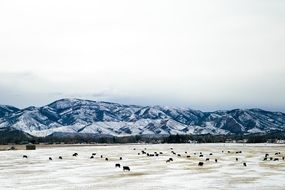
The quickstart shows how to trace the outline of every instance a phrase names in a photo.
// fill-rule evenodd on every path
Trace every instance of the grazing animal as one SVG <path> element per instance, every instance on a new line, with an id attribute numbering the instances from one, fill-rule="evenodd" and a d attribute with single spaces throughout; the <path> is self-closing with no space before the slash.
<path id="1" fill-rule="evenodd" d="M 140 155 L 140 153 L 137 154 Z"/>
<path id="2" fill-rule="evenodd" d="M 203 166 L 205 164 L 203 162 L 199 162 L 198 165 L 199 166 Z"/>
<path id="3" fill-rule="evenodd" d="M 123 166 L 123 171 L 130 171 L 130 167 L 128 166 Z"/>
<path id="4" fill-rule="evenodd" d="M 263 157 L 265 158 L 262 160 L 266 161 L 267 159 L 267 157 Z"/>
<path id="5" fill-rule="evenodd" d="M 102 158 L 103 158 L 103 155 L 99 156 Z"/>
<path id="6" fill-rule="evenodd" d="M 120 168 L 120 164 L 118 163 L 116 164 L 115 165 L 116 169 L 117 167 Z"/>
<path id="7" fill-rule="evenodd" d="M 208 159 L 207 157 L 205 161 L 210 161 L 209 157 Z"/>
<path id="8" fill-rule="evenodd" d="M 181 157 L 181 155 L 179 154 L 176 155 L 179 157 Z"/>
<path id="9" fill-rule="evenodd" d="M 95 158 L 94 157 L 93 154 L 90 158 L 91 159 Z"/>
<path id="10" fill-rule="evenodd" d="M 28 158 L 28 156 L 27 155 L 23 155 L 23 158 Z"/>
<path id="11" fill-rule="evenodd" d="M 172 150 L 173 150 L 173 148 L 169 148 Z"/>
<path id="12" fill-rule="evenodd" d="M 50 158 L 49 156 L 49 160 L 52 160 L 51 156 Z"/>
<path id="13" fill-rule="evenodd" d="M 203 157 L 203 155 L 199 155 L 199 157 Z"/>
<path id="14" fill-rule="evenodd" d="M 211 155 L 213 155 L 213 153 L 208 154 Z"/>
<path id="15" fill-rule="evenodd" d="M 163 154 L 163 152 L 158 153 L 161 154 Z"/>
<path id="16" fill-rule="evenodd" d="M 246 167 L 247 165 L 244 161 L 243 165 Z"/>
<path id="17" fill-rule="evenodd" d="M 173 161 L 173 158 L 169 158 L 170 161 Z"/>
<path id="18" fill-rule="evenodd" d="M 185 151 L 185 154 L 187 154 L 187 151 Z"/>
<path id="19" fill-rule="evenodd" d="M 105 161 L 108 161 L 108 158 L 105 158 Z"/>
<path id="20" fill-rule="evenodd" d="M 285 157 L 282 157 L 282 161 L 283 159 L 284 161 Z"/>
<path id="21" fill-rule="evenodd" d="M 120 160 L 122 160 L 122 157 L 120 157 Z"/>
<path id="22" fill-rule="evenodd" d="M 74 157 L 78 156 L 78 153 L 74 153 L 73 155 Z"/>
<path id="23" fill-rule="evenodd" d="M 221 152 L 224 153 L 224 151 Z"/>
<path id="24" fill-rule="evenodd" d="M 228 153 L 231 153 L 229 150 Z"/>
<path id="25" fill-rule="evenodd" d="M 238 161 L 238 158 L 236 158 L 236 161 Z"/>
<path id="26" fill-rule="evenodd" d="M 188 155 L 187 154 L 187 158 L 190 158 L 192 156 Z"/>
<path id="27" fill-rule="evenodd" d="M 95 156 L 96 154 L 97 153 L 92 153 L 92 156 Z"/>
<path id="28" fill-rule="evenodd" d="M 59 159 L 63 159 L 62 156 L 59 156 Z"/>
<path id="29" fill-rule="evenodd" d="M 133 148 L 133 150 L 136 150 L 136 148 Z"/>
<path id="30" fill-rule="evenodd" d="M 216 164 L 218 160 L 216 158 L 215 160 Z"/>
<path id="31" fill-rule="evenodd" d="M 270 160 L 273 160 L 273 157 L 270 157 Z"/>
<path id="32" fill-rule="evenodd" d="M 279 158 L 274 158 L 273 162 L 274 161 L 279 161 Z"/>
<path id="33" fill-rule="evenodd" d="M 170 163 L 170 160 L 166 160 L 166 163 Z"/>
<path id="34" fill-rule="evenodd" d="M 196 155 L 196 153 L 193 154 Z"/>
<path id="35" fill-rule="evenodd" d="M 270 155 L 267 153 L 266 152 L 265 157 L 268 157 Z"/>

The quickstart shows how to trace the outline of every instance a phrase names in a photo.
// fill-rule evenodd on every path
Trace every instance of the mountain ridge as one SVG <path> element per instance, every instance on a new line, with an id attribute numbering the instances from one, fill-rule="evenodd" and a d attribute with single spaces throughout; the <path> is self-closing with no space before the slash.
<path id="1" fill-rule="evenodd" d="M 26 133 L 33 136 L 44 137 L 55 133 L 66 134 L 70 133 L 79 134 L 109 135 L 114 136 L 149 135 L 191 134 L 239 134 L 262 133 L 267 133 L 271 131 L 285 131 L 285 114 L 281 112 L 272 112 L 256 108 L 244 109 L 221 110 L 210 112 L 205 112 L 188 108 L 182 108 L 163 106 L 148 106 L 130 105 L 101 101 L 97 101 L 77 99 L 60 99 L 41 107 L 32 106 L 22 109 L 11 106 L 0 105 L 0 128 L 5 129 L 12 128 Z"/>

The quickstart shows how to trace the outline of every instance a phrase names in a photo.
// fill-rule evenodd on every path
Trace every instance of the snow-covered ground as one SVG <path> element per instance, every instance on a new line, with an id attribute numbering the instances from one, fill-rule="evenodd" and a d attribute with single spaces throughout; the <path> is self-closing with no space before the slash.
<path id="1" fill-rule="evenodd" d="M 229 189 L 256 189 L 260 190 L 269 189 L 285 189 L 285 161 L 281 159 L 285 154 L 285 146 L 278 145 L 264 144 L 260 145 L 224 144 L 160 144 L 156 145 L 121 145 L 56 147 L 42 148 L 32 151 L 21 150 L 15 151 L 0 151 L 0 189 L 7 189 L 116 189 L 124 190 L 173 189 L 220 189 L 224 190 Z M 142 149 L 149 153 L 158 152 L 164 153 L 156 157 L 150 157 L 140 154 Z M 274 158 L 279 158 L 279 161 L 263 161 L 265 153 L 269 153 Z M 115 163 L 119 163 L 123 166 L 130 166 L 131 172 L 125 172 L 120 168 L 115 168 Z M 198 166 L 198 161 L 203 161 L 205 166 L 201 167 Z M 100 154 L 109 158 L 110 161 L 100 158 Z M 171 157 L 174 161 L 166 164 L 166 160 Z M 91 153 L 96 153 L 95 159 L 90 159 Z M 76 158 L 71 155 L 76 152 L 79 154 Z M 178 154 L 175 155 L 171 153 L 171 148 Z M 21 158 L 24 154 L 28 156 L 28 159 Z M 201 151 L 205 157 L 198 157 Z M 243 162 L 247 162 L 247 167 L 243 167 Z M 279 155 L 274 155 L 276 151 L 282 153 Z M 242 151 L 242 154 L 236 154 L 236 151 Z M 48 160 L 50 156 L 54 159 L 52 161 Z M 62 160 L 58 159 L 59 156 L 63 156 Z M 217 164 L 213 159 L 218 158 Z M 210 158 L 210 161 L 205 161 L 206 158 Z M 176 155 L 181 153 L 181 158 Z M 192 156 L 189 158 L 185 157 L 188 155 Z M 124 160 L 119 160 L 120 156 Z"/>

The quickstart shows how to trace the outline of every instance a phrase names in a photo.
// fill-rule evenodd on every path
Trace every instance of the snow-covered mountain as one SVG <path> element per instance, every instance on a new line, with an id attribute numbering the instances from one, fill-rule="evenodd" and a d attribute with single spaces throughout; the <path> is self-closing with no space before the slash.
<path id="1" fill-rule="evenodd" d="M 10 106 L 0 106 L 0 129 L 15 129 L 29 134 L 35 136 L 47 136 L 53 134 L 83 134 L 106 135 L 118 136 L 141 135 L 158 135 L 181 134 L 232 134 L 268 132 L 278 130 L 285 131 L 285 114 L 280 112 L 271 112 L 258 109 L 250 109 L 244 110 L 238 109 L 227 111 L 205 112 L 190 109 L 172 108 L 161 106 L 147 106 L 125 105 L 114 103 L 75 99 L 62 99 L 42 107 L 29 107 L 24 109 L 20 109 Z"/>

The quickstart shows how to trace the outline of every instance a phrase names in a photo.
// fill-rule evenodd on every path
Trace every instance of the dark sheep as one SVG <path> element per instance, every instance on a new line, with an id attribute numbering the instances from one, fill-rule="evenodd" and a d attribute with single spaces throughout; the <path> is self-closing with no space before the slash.
<path id="1" fill-rule="evenodd" d="M 99 156 L 102 158 L 103 158 L 103 155 Z"/>
<path id="2" fill-rule="evenodd" d="M 105 161 L 108 161 L 108 158 L 105 158 Z"/>
<path id="3" fill-rule="evenodd" d="M 23 155 L 23 158 L 28 158 L 28 156 L 27 155 Z"/>
<path id="4" fill-rule="evenodd" d="M 264 157 L 263 161 L 266 161 L 267 159 L 267 157 Z"/>
<path id="5" fill-rule="evenodd" d="M 170 161 L 173 161 L 173 158 L 169 158 Z"/>
<path id="6" fill-rule="evenodd" d="M 166 160 L 166 163 L 170 163 L 170 160 Z"/>
<path id="7" fill-rule="evenodd" d="M 270 160 L 273 160 L 273 157 L 270 157 Z"/>
<path id="8" fill-rule="evenodd" d="M 188 155 L 187 154 L 187 158 L 190 158 L 192 156 Z"/>
<path id="9" fill-rule="evenodd" d="M 187 151 L 185 151 L 185 154 L 187 154 Z"/>
<path id="10" fill-rule="evenodd" d="M 279 158 L 274 158 L 273 162 L 274 161 L 279 161 Z"/>
<path id="11" fill-rule="evenodd" d="M 209 154 L 210 156 L 214 154 L 212 153 Z"/>
<path id="12" fill-rule="evenodd" d="M 158 153 L 161 154 L 163 154 L 163 152 Z"/>
<path id="13" fill-rule="evenodd" d="M 95 156 L 96 154 L 97 153 L 92 153 L 92 156 Z"/>
<path id="14" fill-rule="evenodd" d="M 94 159 L 94 158 L 93 154 L 90 158 L 90 159 Z"/>
<path id="15" fill-rule="evenodd" d="M 209 157 L 208 159 L 207 157 L 205 161 L 210 161 Z"/>
<path id="16" fill-rule="evenodd" d="M 238 161 L 238 158 L 236 158 L 236 161 Z"/>
<path id="17" fill-rule="evenodd" d="M 285 157 L 282 157 L 282 161 L 283 159 L 284 161 Z"/>
<path id="18" fill-rule="evenodd" d="M 122 157 L 120 157 L 120 160 L 122 160 Z"/>
<path id="19" fill-rule="evenodd" d="M 74 157 L 78 156 L 78 153 L 74 153 L 73 155 Z"/>
<path id="20" fill-rule="evenodd" d="M 49 160 L 52 160 L 51 156 L 50 158 L 49 156 Z"/>
<path id="21" fill-rule="evenodd" d="M 199 166 L 203 166 L 205 164 L 203 162 L 199 162 L 198 165 Z"/>
<path id="22" fill-rule="evenodd" d="M 130 167 L 128 166 L 123 166 L 123 171 L 130 171 Z"/>
<path id="23" fill-rule="evenodd" d="M 218 160 L 216 158 L 215 160 L 216 164 Z"/>
<path id="24" fill-rule="evenodd" d="M 268 157 L 270 155 L 267 153 L 266 152 L 265 157 Z"/>
<path id="25" fill-rule="evenodd" d="M 140 155 L 140 153 L 137 154 Z"/>
<path id="26" fill-rule="evenodd" d="M 181 157 L 181 155 L 179 154 L 176 156 Z"/>
<path id="27" fill-rule="evenodd" d="M 203 157 L 203 155 L 199 155 L 199 157 Z"/>
<path id="28" fill-rule="evenodd" d="M 59 159 L 63 159 L 62 156 L 59 156 Z"/>
<path id="29" fill-rule="evenodd" d="M 247 165 L 244 161 L 243 165 L 246 167 Z"/>
<path id="30" fill-rule="evenodd" d="M 116 164 L 115 165 L 116 169 L 117 167 L 120 168 L 120 164 L 118 163 Z"/>

